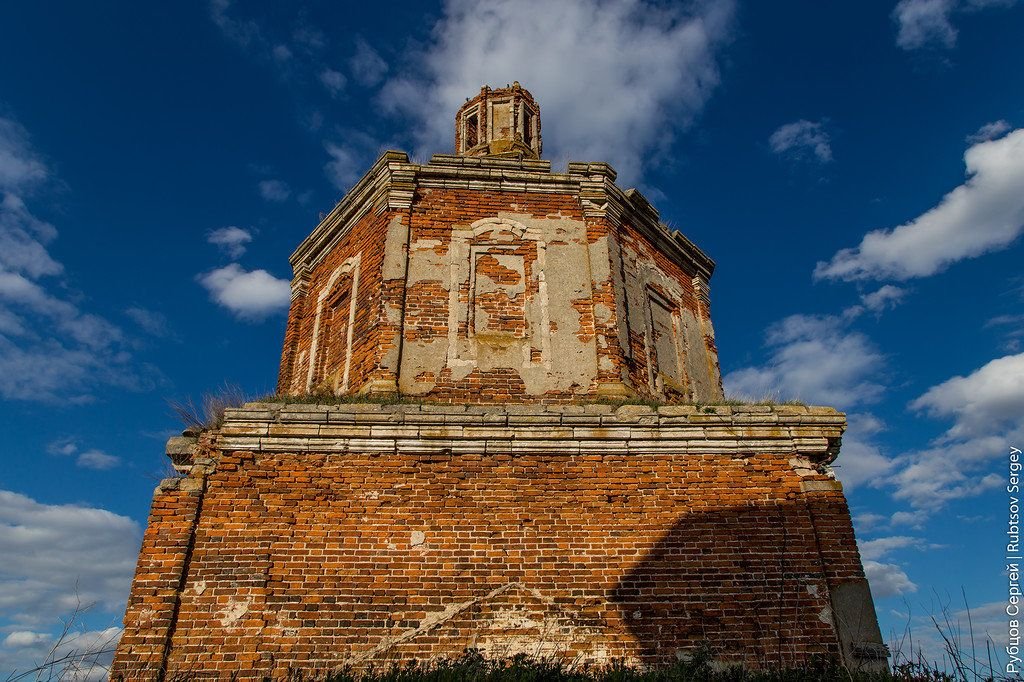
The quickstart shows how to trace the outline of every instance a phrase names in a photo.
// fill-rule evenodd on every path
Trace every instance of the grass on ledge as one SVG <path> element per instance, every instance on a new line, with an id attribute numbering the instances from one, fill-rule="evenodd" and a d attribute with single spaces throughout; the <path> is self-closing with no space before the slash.
<path id="1" fill-rule="evenodd" d="M 294 395 L 271 394 L 256 396 L 248 394 L 238 385 L 226 383 L 215 391 L 204 393 L 198 402 L 189 397 L 182 400 L 169 400 L 171 410 L 187 430 L 199 432 L 220 428 L 224 421 L 224 414 L 227 409 L 237 408 L 251 402 L 289 404 L 317 404 L 332 405 L 355 404 L 406 405 L 443 404 L 423 398 L 393 394 L 358 394 L 338 395 L 328 392 L 318 392 Z M 729 397 L 721 401 L 692 403 L 684 401 L 662 400 L 634 396 L 617 399 L 599 398 L 582 398 L 567 404 L 588 405 L 605 405 L 615 408 L 634 405 L 655 408 L 670 405 L 693 405 L 700 413 L 713 414 L 719 406 L 746 406 L 750 405 L 773 406 L 806 406 L 803 402 L 795 400 L 781 401 L 775 396 L 766 396 L 759 399 L 740 397 Z"/>

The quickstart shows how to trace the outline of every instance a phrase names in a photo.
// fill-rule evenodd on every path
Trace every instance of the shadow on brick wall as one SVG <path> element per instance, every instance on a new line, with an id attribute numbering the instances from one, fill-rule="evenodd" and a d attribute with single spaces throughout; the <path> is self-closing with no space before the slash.
<path id="1" fill-rule="evenodd" d="M 640 561 L 620 579 L 611 598 L 646 662 L 664 663 L 683 658 L 704 644 L 710 645 L 717 659 L 756 667 L 803 664 L 816 656 L 834 657 L 839 654 L 820 549 L 806 503 L 787 501 L 684 514 Z"/>

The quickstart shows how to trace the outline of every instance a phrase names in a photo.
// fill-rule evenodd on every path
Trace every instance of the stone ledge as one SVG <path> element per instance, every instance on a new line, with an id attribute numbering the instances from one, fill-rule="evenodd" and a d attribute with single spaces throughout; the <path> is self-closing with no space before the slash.
<path id="1" fill-rule="evenodd" d="M 720 406 L 704 408 L 686 405 L 653 408 L 641 405 L 511 405 L 499 406 L 423 404 L 343 404 L 339 405 L 254 403 L 226 412 L 224 424 L 217 437 L 217 446 L 223 451 L 447 454 L 482 453 L 528 454 L 553 453 L 572 455 L 583 453 L 635 455 L 673 453 L 748 455 L 752 453 L 794 453 L 818 463 L 831 463 L 846 425 L 845 415 L 830 408 L 794 406 Z"/>

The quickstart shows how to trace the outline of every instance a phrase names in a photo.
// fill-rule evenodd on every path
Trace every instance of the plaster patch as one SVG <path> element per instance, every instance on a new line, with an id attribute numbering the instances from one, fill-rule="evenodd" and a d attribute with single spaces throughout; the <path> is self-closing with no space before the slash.
<path id="1" fill-rule="evenodd" d="M 221 625 L 226 628 L 234 626 L 248 611 L 251 604 L 251 600 L 247 599 L 245 600 L 230 600 L 225 607 L 225 608 L 218 612 Z"/>

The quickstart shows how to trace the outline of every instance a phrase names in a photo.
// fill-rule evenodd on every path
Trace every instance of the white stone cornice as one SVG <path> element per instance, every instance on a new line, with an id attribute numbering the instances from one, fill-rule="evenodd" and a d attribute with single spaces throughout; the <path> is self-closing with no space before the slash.
<path id="1" fill-rule="evenodd" d="M 303 264 L 314 265 L 352 225 L 371 210 L 379 212 L 387 208 L 398 210 L 411 206 L 413 190 L 412 182 L 417 166 L 410 163 L 407 154 L 397 151 L 386 151 L 360 180 L 319 224 L 307 238 L 300 243 L 289 259 L 294 269 Z"/>
<path id="2" fill-rule="evenodd" d="M 228 410 L 216 441 L 219 449 L 275 453 L 412 453 L 433 454 L 458 453 L 567 456 L 590 454 L 654 455 L 659 454 L 725 455 L 744 456 L 773 453 L 800 456 L 818 464 L 827 464 L 835 458 L 846 423 L 845 415 L 830 408 L 789 406 L 747 406 L 727 407 L 669 406 L 655 408 L 627 405 L 616 410 L 606 405 L 526 405 L 500 406 L 347 404 L 333 405 L 253 403 L 239 409 Z"/>

